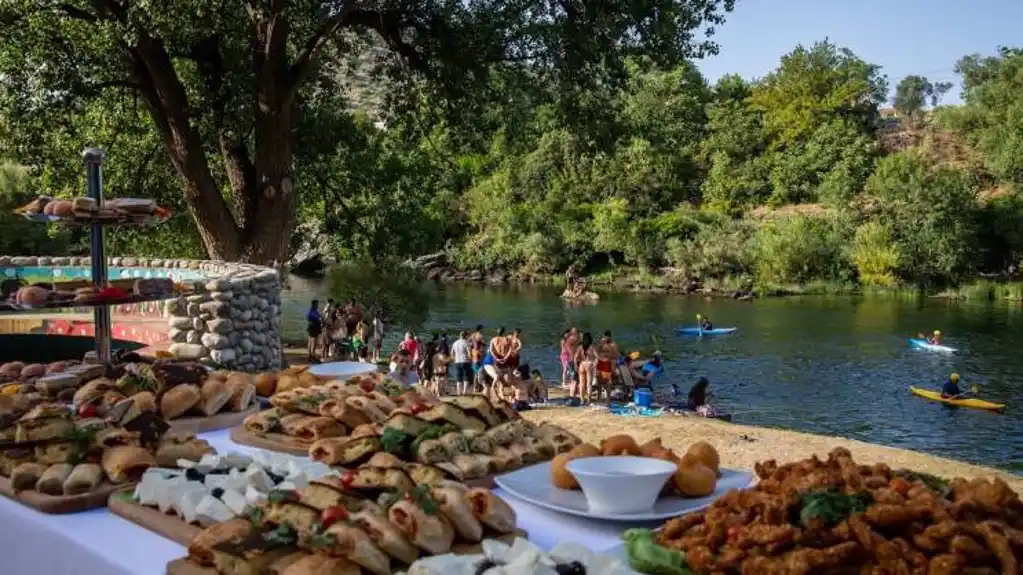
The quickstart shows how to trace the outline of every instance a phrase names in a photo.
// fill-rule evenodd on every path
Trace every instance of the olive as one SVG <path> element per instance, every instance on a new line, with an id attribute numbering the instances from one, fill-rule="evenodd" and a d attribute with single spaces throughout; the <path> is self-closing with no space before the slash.
<path id="1" fill-rule="evenodd" d="M 499 566 L 499 564 L 495 562 L 488 558 L 484 558 L 477 566 L 474 575 L 483 575 L 484 573 L 492 568 Z"/>
<path id="2" fill-rule="evenodd" d="M 211 495 L 215 498 L 219 498 L 218 499 L 222 497 L 224 493 L 224 489 L 220 488 L 215 488 L 211 491 Z"/>
<path id="3" fill-rule="evenodd" d="M 557 564 L 555 569 L 559 575 L 586 575 L 586 570 L 583 564 L 577 561 L 572 561 L 574 562 Z"/>
<path id="4" fill-rule="evenodd" d="M 193 468 L 186 469 L 185 475 L 186 479 L 190 481 L 203 481 L 204 477 L 204 474 Z"/>

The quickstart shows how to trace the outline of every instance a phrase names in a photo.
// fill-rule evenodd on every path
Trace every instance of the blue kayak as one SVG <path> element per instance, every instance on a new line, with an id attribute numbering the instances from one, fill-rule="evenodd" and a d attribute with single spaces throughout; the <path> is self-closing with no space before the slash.
<path id="1" fill-rule="evenodd" d="M 697 327 L 683 327 L 677 329 L 677 333 L 682 335 L 703 336 L 723 335 L 732 333 L 737 331 L 737 327 L 720 328 L 716 328 L 708 330 L 704 330 Z"/>
<path id="2" fill-rule="evenodd" d="M 922 339 L 910 338 L 909 341 L 910 345 L 915 348 L 938 352 L 951 353 L 955 352 L 957 349 L 942 345 L 931 344 L 926 340 Z"/>

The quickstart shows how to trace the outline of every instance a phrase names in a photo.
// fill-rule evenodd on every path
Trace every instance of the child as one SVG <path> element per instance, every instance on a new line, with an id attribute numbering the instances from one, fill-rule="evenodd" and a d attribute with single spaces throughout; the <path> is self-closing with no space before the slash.
<path id="1" fill-rule="evenodd" d="M 450 361 L 450 357 L 440 349 L 433 357 L 433 389 L 433 393 L 439 397 L 446 394 L 448 382 L 448 368 Z"/>
<path id="2" fill-rule="evenodd" d="M 532 380 L 528 396 L 528 401 L 531 403 L 545 403 L 548 401 L 547 388 L 542 375 L 538 370 L 534 369 L 531 371 Z"/>

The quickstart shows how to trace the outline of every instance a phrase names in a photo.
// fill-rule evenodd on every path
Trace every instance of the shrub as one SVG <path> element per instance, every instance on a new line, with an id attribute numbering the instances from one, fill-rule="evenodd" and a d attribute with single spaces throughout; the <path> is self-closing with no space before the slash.
<path id="1" fill-rule="evenodd" d="M 754 239 L 755 266 L 757 279 L 762 282 L 775 285 L 810 282 L 819 280 L 830 281 L 841 281 L 847 279 L 849 270 L 848 262 L 842 248 L 845 244 L 846 236 L 843 223 L 835 216 L 814 217 L 797 215 L 781 217 L 767 221 L 758 229 Z"/>
<path id="2" fill-rule="evenodd" d="M 890 231 L 880 223 L 874 222 L 867 222 L 856 229 L 853 243 L 851 259 L 856 270 L 861 284 L 880 287 L 891 287 L 897 283 L 896 273 L 899 262 L 899 247 L 893 243 Z"/>

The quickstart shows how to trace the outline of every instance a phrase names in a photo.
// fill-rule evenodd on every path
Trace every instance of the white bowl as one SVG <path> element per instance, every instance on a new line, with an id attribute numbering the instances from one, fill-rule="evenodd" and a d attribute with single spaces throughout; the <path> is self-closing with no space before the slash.
<path id="1" fill-rule="evenodd" d="M 568 462 L 566 468 L 577 480 L 586 498 L 589 509 L 593 512 L 608 514 L 628 514 L 644 512 L 652 509 L 662 489 L 669 478 L 678 470 L 674 463 L 654 458 L 627 456 L 608 456 L 575 459 Z"/>
<path id="2" fill-rule="evenodd" d="M 366 374 L 376 372 L 377 368 L 376 364 L 357 362 L 342 361 L 319 364 L 312 366 L 308 369 L 309 373 L 317 376 L 324 377 L 346 378 L 352 376 Z"/>

